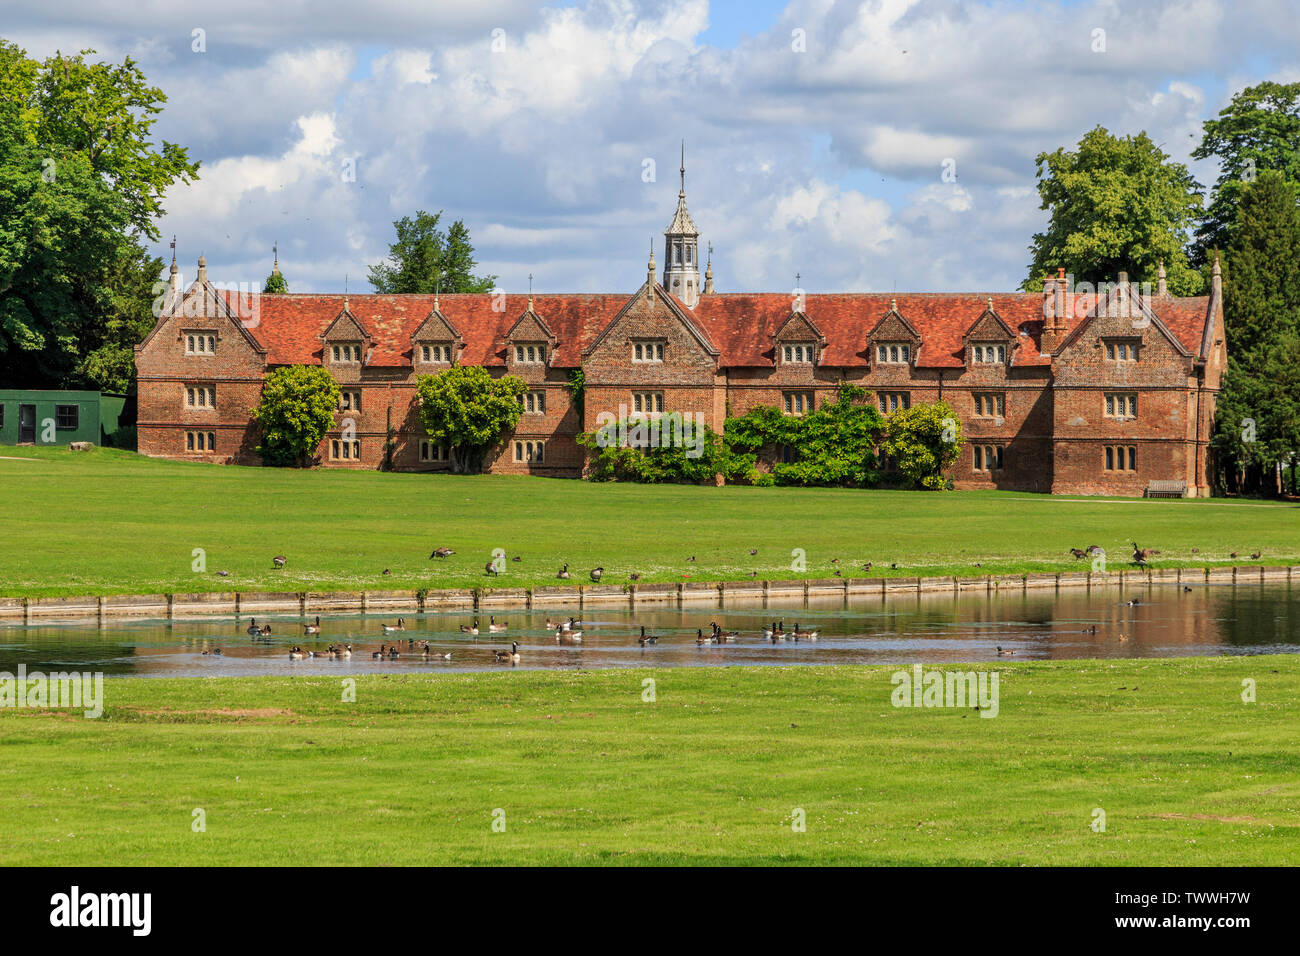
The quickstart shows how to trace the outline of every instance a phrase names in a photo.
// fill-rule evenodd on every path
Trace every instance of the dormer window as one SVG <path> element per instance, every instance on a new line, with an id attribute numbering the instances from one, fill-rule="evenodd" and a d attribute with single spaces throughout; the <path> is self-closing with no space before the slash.
<path id="1" fill-rule="evenodd" d="M 881 364 L 908 364 L 910 360 L 910 346 L 905 343 L 882 343 L 877 345 L 877 361 Z"/>
<path id="2" fill-rule="evenodd" d="M 636 341 L 632 343 L 632 361 L 640 363 L 660 363 L 664 362 L 665 344 L 664 340 L 651 340 L 649 341 Z"/>
<path id="3" fill-rule="evenodd" d="M 206 331 L 185 332 L 186 355 L 192 355 L 209 356 L 215 353 L 216 336 L 214 332 Z"/>
<path id="4" fill-rule="evenodd" d="M 815 360 L 815 346 L 811 343 L 790 343 L 782 345 L 782 362 L 789 364 L 812 364 Z"/>
<path id="5" fill-rule="evenodd" d="M 515 362 L 525 364 L 546 364 L 546 345 L 533 343 L 535 344 L 515 344 Z"/>
<path id="6" fill-rule="evenodd" d="M 437 344 L 421 344 L 420 349 L 420 361 L 428 364 L 450 364 L 452 360 L 452 345 L 448 343 L 441 343 Z"/>
<path id="7" fill-rule="evenodd" d="M 331 346 L 331 358 L 334 363 L 360 363 L 362 356 L 362 347 L 360 343 L 339 343 Z"/>
<path id="8" fill-rule="evenodd" d="M 972 346 L 972 361 L 977 364 L 1006 364 L 1006 344 L 977 344 Z"/>

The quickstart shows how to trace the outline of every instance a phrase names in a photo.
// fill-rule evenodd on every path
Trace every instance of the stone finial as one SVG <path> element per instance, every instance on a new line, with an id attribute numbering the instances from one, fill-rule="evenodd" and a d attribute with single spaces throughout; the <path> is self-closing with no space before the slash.
<path id="1" fill-rule="evenodd" d="M 1222 292 L 1222 271 L 1218 255 L 1216 254 L 1212 269 L 1212 292 L 1217 297 L 1221 296 Z"/>
<path id="2" fill-rule="evenodd" d="M 708 257 L 704 285 L 702 290 L 702 294 L 714 294 L 715 291 L 711 263 L 712 244 L 708 243 Z"/>
<path id="3" fill-rule="evenodd" d="M 1158 265 L 1157 280 L 1157 296 L 1163 296 L 1167 295 L 1167 276 L 1163 260 L 1160 260 Z"/>
<path id="4" fill-rule="evenodd" d="M 197 262 L 198 270 L 197 268 L 196 282 L 203 285 L 207 280 L 207 265 L 205 256 L 200 255 Z"/>
<path id="5" fill-rule="evenodd" d="M 650 252 L 647 267 L 647 298 L 653 302 L 655 280 L 656 266 L 653 253 L 654 242 L 652 237 L 650 241 Z"/>
<path id="6" fill-rule="evenodd" d="M 1218 255 L 1216 254 L 1213 266 L 1212 273 L 1215 276 L 1221 276 L 1222 271 Z"/>
<path id="7" fill-rule="evenodd" d="M 891 311 L 897 312 L 897 302 L 896 297 L 891 297 Z"/>

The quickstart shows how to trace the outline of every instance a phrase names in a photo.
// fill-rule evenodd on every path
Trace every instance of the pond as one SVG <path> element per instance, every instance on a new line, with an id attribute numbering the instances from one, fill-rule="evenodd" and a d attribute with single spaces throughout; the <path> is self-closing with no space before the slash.
<path id="1" fill-rule="evenodd" d="M 493 652 L 519 641 L 520 668 L 563 669 L 615 667 L 828 664 L 902 664 L 999 660 L 998 647 L 1013 660 L 1161 657 L 1300 652 L 1300 589 L 1285 585 L 1254 587 L 1169 585 L 1143 589 L 908 596 L 730 604 L 724 608 L 670 604 L 654 609 L 595 608 L 497 613 L 509 630 L 489 635 L 484 614 L 478 637 L 460 631 L 474 616 L 464 612 L 405 616 L 405 631 L 384 633 L 381 625 L 396 623 L 396 616 L 323 616 L 320 634 L 304 635 L 304 619 L 295 615 L 257 616 L 257 625 L 270 624 L 272 634 L 256 639 L 247 636 L 248 616 L 169 621 L 114 619 L 0 627 L 0 671 L 94 670 L 109 676 L 203 677 L 288 674 L 343 674 L 500 669 Z M 581 644 L 559 644 L 545 623 L 572 615 L 582 618 Z M 771 642 L 761 632 L 773 621 L 818 632 L 817 640 Z M 352 643 L 352 659 L 290 659 L 290 647 L 321 651 L 337 643 Z M 697 630 L 707 635 L 712 621 L 740 636 L 733 643 L 697 645 Z M 398 646 L 398 658 L 371 659 L 381 645 Z M 642 625 L 659 640 L 641 647 L 636 639 Z M 411 646 L 427 640 L 430 660 Z"/>

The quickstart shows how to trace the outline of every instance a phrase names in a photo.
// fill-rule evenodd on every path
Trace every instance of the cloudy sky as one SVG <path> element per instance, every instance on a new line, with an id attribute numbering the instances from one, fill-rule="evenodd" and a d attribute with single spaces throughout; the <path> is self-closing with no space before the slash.
<path id="1" fill-rule="evenodd" d="M 1238 89 L 1265 79 L 1300 80 L 1300 23 L 1290 0 L 1114 0 L 1022 3 L 907 0 L 596 0 L 543 4 L 522 0 L 225 0 L 221 3 L 7 0 L 0 33 L 36 56 L 91 47 L 108 59 L 132 55 L 170 100 L 155 130 L 203 162 L 199 182 L 170 190 L 162 231 L 176 236 L 187 279 L 201 251 L 215 280 L 259 283 L 269 270 L 273 241 L 293 291 L 366 290 L 367 267 L 385 256 L 393 219 L 423 208 L 467 221 L 484 272 L 497 274 L 503 289 L 557 292 L 633 290 L 642 280 L 651 237 L 662 260 L 662 233 L 676 204 L 680 142 L 686 140 L 688 205 L 705 242 L 712 242 L 719 291 L 786 291 L 798 272 L 807 291 L 1006 290 L 1024 279 L 1030 238 L 1045 222 L 1034 188 L 1036 153 L 1072 144 L 1097 123 L 1124 134 L 1145 130 L 1175 159 L 1188 161 L 1202 126 Z M 1213 166 L 1191 165 L 1201 182 L 1213 182 Z"/>

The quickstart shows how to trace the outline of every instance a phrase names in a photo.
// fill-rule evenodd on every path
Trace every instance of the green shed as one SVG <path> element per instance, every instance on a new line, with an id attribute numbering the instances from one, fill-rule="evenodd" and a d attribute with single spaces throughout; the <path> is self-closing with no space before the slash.
<path id="1" fill-rule="evenodd" d="M 30 390 L 0 390 L 0 444 L 64 445 L 74 441 L 87 441 L 102 445 L 101 420 L 101 394 L 95 391 Z"/>

